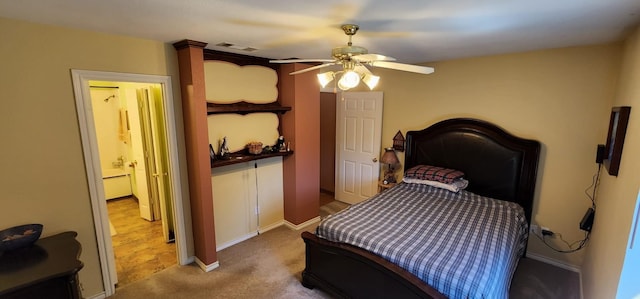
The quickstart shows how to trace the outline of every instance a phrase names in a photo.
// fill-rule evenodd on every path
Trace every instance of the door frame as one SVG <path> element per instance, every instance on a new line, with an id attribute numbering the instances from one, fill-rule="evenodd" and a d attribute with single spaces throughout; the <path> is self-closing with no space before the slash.
<path id="1" fill-rule="evenodd" d="M 193 257 L 188 257 L 180 171 L 175 120 L 175 114 L 171 78 L 167 76 L 80 70 L 72 69 L 71 72 L 82 145 L 92 210 L 97 242 L 104 289 L 107 297 L 115 293 L 115 279 L 116 269 L 109 224 L 109 220 L 102 179 L 96 132 L 94 123 L 90 92 L 90 81 L 132 82 L 158 84 L 162 86 L 165 122 L 168 146 L 170 171 L 169 175 L 172 187 L 172 207 L 174 211 L 174 224 L 178 264 L 183 265 L 193 262 Z"/>

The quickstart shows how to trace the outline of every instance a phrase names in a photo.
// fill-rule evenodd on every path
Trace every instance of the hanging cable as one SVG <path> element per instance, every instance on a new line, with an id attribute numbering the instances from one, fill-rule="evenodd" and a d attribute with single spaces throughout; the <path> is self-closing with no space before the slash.
<path id="1" fill-rule="evenodd" d="M 536 235 L 546 246 L 557 252 L 562 253 L 572 253 L 580 250 L 586 246 L 590 237 L 590 231 L 585 231 L 585 235 L 583 239 L 574 242 L 570 244 L 563 238 L 562 234 L 558 233 L 553 233 L 549 235 L 543 233 L 542 236 Z M 595 214 L 596 208 L 596 192 L 600 182 L 600 176 L 602 165 L 602 163 L 598 163 L 598 167 L 597 172 L 593 176 L 591 185 L 585 189 L 584 193 L 590 200 Z M 551 245 L 547 243 L 546 236 L 557 236 L 563 243 L 567 245 L 568 249 L 566 250 L 558 249 Z M 590 194 L 588 190 L 592 189 Z M 577 245 L 576 249 L 573 247 Z"/>
<path id="2" fill-rule="evenodd" d="M 257 233 L 259 236 L 260 232 L 260 228 L 259 230 L 260 224 L 260 210 L 259 197 L 258 178 L 257 162 L 254 162 L 255 179 L 256 193 L 256 215 Z"/>
<path id="3" fill-rule="evenodd" d="M 586 246 L 588 242 L 590 236 L 590 232 L 585 232 L 585 237 L 581 240 L 576 241 L 571 244 L 570 244 L 566 241 L 565 241 L 560 233 L 556 233 L 552 234 L 555 235 L 559 236 L 559 239 L 565 243 L 569 249 L 568 250 L 564 250 L 558 249 L 547 243 L 546 237 L 543 233 L 542 237 L 536 235 L 546 246 L 557 252 L 562 253 L 571 253 L 580 250 Z M 577 248 L 572 248 L 577 244 L 579 244 Z"/>
<path id="4" fill-rule="evenodd" d="M 596 175 L 595 173 L 592 180 L 592 184 L 588 187 L 584 191 L 587 197 L 591 200 L 592 204 L 592 208 L 595 210 L 596 206 L 595 201 L 596 195 L 596 191 L 599 184 L 600 178 L 600 174 L 602 165 L 600 162 L 598 165 L 598 169 Z M 590 189 L 593 188 L 592 193 L 593 194 L 589 194 L 589 189 Z"/>

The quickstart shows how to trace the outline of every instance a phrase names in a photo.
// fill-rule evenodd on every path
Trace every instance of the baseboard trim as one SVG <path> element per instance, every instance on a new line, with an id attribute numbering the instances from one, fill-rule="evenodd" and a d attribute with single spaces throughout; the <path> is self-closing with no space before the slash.
<path id="1" fill-rule="evenodd" d="M 90 297 L 86 297 L 86 299 L 105 299 L 106 297 L 106 293 L 103 291 L 99 293 L 91 296 Z"/>
<path id="2" fill-rule="evenodd" d="M 258 235 L 258 232 L 252 232 L 241 237 L 222 244 L 221 245 L 216 247 L 216 251 L 218 252 L 229 247 L 239 243 L 247 240 Z"/>
<path id="3" fill-rule="evenodd" d="M 320 215 L 316 217 L 311 219 L 303 223 L 296 225 L 286 220 L 284 222 L 285 225 L 290 228 L 294 230 L 300 230 L 312 224 L 319 222 L 321 219 Z"/>
<path id="4" fill-rule="evenodd" d="M 526 257 L 533 259 L 564 269 L 575 272 L 579 274 L 581 273 L 580 268 L 576 267 L 576 266 L 564 263 L 564 262 L 549 258 L 535 253 L 527 252 Z"/>
<path id="5" fill-rule="evenodd" d="M 284 225 L 284 220 L 282 220 L 270 225 L 258 229 L 258 234 L 261 234 L 279 227 L 283 225 Z"/>
<path id="6" fill-rule="evenodd" d="M 323 193 L 333 196 L 335 196 L 335 192 L 333 191 L 321 188 L 320 187 L 320 192 Z"/>
<path id="7" fill-rule="evenodd" d="M 203 262 L 197 257 L 195 257 L 195 261 L 198 266 L 205 272 L 209 272 L 219 267 L 219 262 L 217 261 L 211 264 L 207 265 Z"/>

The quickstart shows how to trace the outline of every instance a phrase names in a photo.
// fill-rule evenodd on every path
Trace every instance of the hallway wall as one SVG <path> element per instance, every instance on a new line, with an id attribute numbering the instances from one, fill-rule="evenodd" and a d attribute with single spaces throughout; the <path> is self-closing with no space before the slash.
<path id="1" fill-rule="evenodd" d="M 336 93 L 321 92 L 320 95 L 320 188 L 322 191 L 335 192 L 335 173 L 336 121 Z"/>

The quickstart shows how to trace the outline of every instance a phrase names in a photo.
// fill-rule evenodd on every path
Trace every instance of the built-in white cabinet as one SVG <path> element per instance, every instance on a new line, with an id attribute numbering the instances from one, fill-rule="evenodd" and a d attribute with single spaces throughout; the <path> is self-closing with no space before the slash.
<path id="1" fill-rule="evenodd" d="M 216 243 L 218 251 L 281 225 L 284 223 L 283 191 L 283 178 L 282 157 L 271 157 L 247 162 L 212 168 L 212 182 Z"/>

